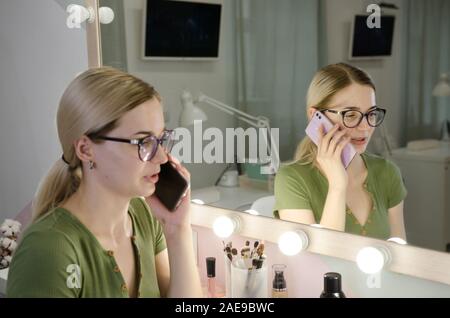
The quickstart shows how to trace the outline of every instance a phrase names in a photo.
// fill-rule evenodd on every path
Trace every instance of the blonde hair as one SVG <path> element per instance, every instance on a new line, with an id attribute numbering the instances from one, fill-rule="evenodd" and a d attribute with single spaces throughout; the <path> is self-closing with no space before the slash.
<path id="1" fill-rule="evenodd" d="M 313 107 L 317 109 L 327 109 L 330 107 L 329 102 L 337 93 L 354 83 L 369 86 L 376 90 L 374 83 L 368 74 L 364 71 L 356 67 L 343 63 L 339 63 L 326 66 L 318 71 L 313 78 L 307 93 L 306 104 L 306 111 Z M 315 163 L 315 159 L 317 154 L 317 147 L 307 135 L 298 145 L 294 158 L 295 161 L 299 161 L 303 164 Z"/>
<path id="2" fill-rule="evenodd" d="M 110 67 L 101 67 L 87 70 L 75 78 L 66 89 L 60 101 L 57 113 L 57 122 L 58 136 L 63 152 L 63 158 L 57 160 L 43 179 L 40 184 L 33 201 L 33 220 L 39 218 L 65 202 L 79 187 L 82 177 L 82 164 L 75 152 L 74 142 L 84 135 L 104 134 L 115 128 L 119 119 L 127 112 L 147 101 L 155 97 L 160 101 L 160 96 L 151 85 L 131 75 Z"/>

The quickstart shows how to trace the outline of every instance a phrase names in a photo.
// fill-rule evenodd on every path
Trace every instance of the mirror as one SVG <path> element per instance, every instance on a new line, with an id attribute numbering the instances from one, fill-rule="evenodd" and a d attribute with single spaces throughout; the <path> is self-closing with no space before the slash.
<path id="1" fill-rule="evenodd" d="M 445 252 L 450 239 L 450 225 L 446 216 L 450 211 L 448 197 L 450 193 L 449 156 L 449 142 L 423 141 L 427 139 L 440 139 L 442 123 L 448 119 L 449 97 L 433 96 L 433 89 L 439 80 L 440 73 L 450 70 L 448 34 L 450 17 L 450 2 L 442 0 L 435 6 L 424 0 L 411 2 L 403 0 L 389 1 L 397 8 L 383 7 L 382 15 L 394 15 L 395 19 L 391 52 L 385 57 L 349 61 L 349 46 L 354 35 L 352 22 L 356 15 L 367 14 L 368 1 L 296 0 L 264 1 L 257 0 L 195 1 L 222 4 L 219 59 L 193 61 L 179 60 L 143 60 L 141 52 L 145 31 L 143 24 L 146 0 L 100 0 L 100 6 L 109 6 L 115 11 L 115 19 L 111 24 L 101 25 L 103 64 L 123 69 L 147 81 L 156 87 L 163 97 L 167 127 L 178 127 L 178 120 L 182 109 L 180 99 L 183 90 L 188 90 L 195 96 L 201 93 L 253 116 L 267 116 L 271 127 L 278 128 L 280 157 L 283 163 L 291 161 L 298 143 L 302 140 L 307 123 L 305 112 L 305 97 L 310 82 L 317 69 L 331 63 L 346 62 L 361 68 L 371 75 L 377 87 L 376 103 L 388 110 L 383 126 L 377 128 L 368 147 L 368 151 L 389 159 L 399 167 L 408 193 L 404 203 L 404 219 L 407 239 L 409 244 Z M 243 212 L 256 207 L 260 215 L 271 217 L 273 179 L 258 173 L 259 165 L 244 165 L 248 176 L 239 176 L 240 187 L 235 187 L 236 179 L 232 163 L 207 163 L 200 155 L 209 143 L 204 137 L 208 128 L 216 127 L 225 134 L 226 128 L 237 127 L 248 128 L 252 125 L 205 103 L 198 105 L 209 119 L 196 128 L 187 126 L 186 130 L 192 134 L 203 132 L 200 144 L 193 143 L 190 163 L 185 163 L 192 176 L 193 198 L 200 199 L 209 205 Z M 418 39 L 409 35 L 420 35 Z"/>

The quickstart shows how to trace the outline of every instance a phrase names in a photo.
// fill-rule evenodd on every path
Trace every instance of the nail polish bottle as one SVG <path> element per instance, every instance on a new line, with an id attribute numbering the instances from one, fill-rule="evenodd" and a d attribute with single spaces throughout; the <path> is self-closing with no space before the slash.
<path id="1" fill-rule="evenodd" d="M 208 298 L 215 298 L 216 296 L 215 276 L 216 276 L 215 270 L 215 266 L 216 258 L 214 257 L 208 257 L 206 258 L 207 276 L 207 286 Z"/>
<path id="2" fill-rule="evenodd" d="M 326 273 L 324 276 L 324 289 L 321 295 L 320 294 L 320 298 L 346 298 L 345 294 L 342 292 L 341 275 L 338 273 L 329 272 L 331 273 Z"/>
<path id="3" fill-rule="evenodd" d="M 284 276 L 284 272 L 286 268 L 286 265 L 282 264 L 276 264 L 272 266 L 274 273 L 274 277 L 272 285 L 272 298 L 287 298 L 288 296 L 287 286 L 286 281 Z"/>

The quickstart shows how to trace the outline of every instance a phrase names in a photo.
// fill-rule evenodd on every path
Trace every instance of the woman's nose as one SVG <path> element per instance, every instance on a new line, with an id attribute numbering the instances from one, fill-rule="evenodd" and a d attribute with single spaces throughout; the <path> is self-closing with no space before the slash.
<path id="1" fill-rule="evenodd" d="M 159 165 L 166 163 L 168 160 L 168 156 L 164 149 L 160 146 L 162 145 L 158 145 L 158 148 L 154 158 L 150 161 L 156 164 L 161 164 Z"/>
<path id="2" fill-rule="evenodd" d="M 364 116 L 360 124 L 358 125 L 358 129 L 363 130 L 370 130 L 372 127 L 368 124 L 368 120 L 367 116 Z"/>

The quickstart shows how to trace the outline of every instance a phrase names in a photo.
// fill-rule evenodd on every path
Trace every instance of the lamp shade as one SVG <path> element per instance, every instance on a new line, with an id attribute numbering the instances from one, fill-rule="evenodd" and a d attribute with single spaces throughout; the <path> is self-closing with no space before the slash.
<path id="1" fill-rule="evenodd" d="M 199 107 L 195 106 L 191 93 L 187 91 L 183 91 L 181 98 L 182 110 L 179 121 L 179 125 L 185 127 L 193 125 L 197 121 L 205 121 L 208 119 L 206 115 Z"/>
<path id="2" fill-rule="evenodd" d="M 446 74 L 442 74 L 439 81 L 436 85 L 433 91 L 433 96 L 442 97 L 450 96 L 450 89 L 449 76 Z"/>

